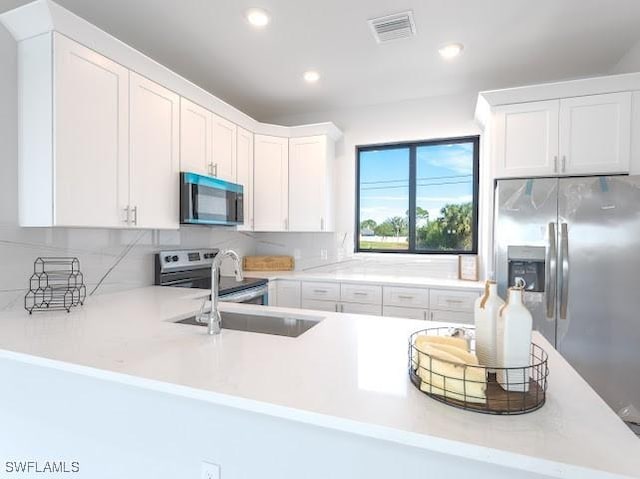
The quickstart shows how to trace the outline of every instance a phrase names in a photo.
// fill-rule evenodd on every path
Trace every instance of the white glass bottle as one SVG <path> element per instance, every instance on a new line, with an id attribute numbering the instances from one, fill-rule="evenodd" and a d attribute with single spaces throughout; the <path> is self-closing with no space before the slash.
<path id="1" fill-rule="evenodd" d="M 489 367 L 497 367 L 497 318 L 500 310 L 505 303 L 497 294 L 497 285 L 495 281 L 487 281 L 485 287 L 485 291 L 484 295 L 476 300 L 474 310 L 474 314 L 476 333 L 476 352 L 480 364 Z"/>
<path id="2" fill-rule="evenodd" d="M 506 370 L 498 369 L 497 380 L 503 389 L 511 391 L 527 392 L 529 388 L 529 375 L 530 355 L 532 328 L 532 315 L 523 303 L 523 288 L 510 288 L 507 303 L 500 310 L 497 320 L 497 360 L 500 368 L 516 368 Z"/>

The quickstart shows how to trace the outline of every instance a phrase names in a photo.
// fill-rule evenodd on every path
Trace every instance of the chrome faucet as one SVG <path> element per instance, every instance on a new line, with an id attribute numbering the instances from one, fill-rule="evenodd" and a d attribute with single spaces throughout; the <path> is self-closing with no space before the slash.
<path id="1" fill-rule="evenodd" d="M 218 307 L 218 296 L 219 292 L 218 271 L 224 258 L 228 256 L 228 257 L 232 258 L 235 264 L 235 277 L 236 281 L 242 281 L 243 277 L 240 259 L 239 255 L 234 250 L 221 250 L 215 257 L 212 262 L 211 269 L 211 309 L 208 318 L 208 334 L 212 335 L 219 334 L 221 330 L 221 316 Z"/>

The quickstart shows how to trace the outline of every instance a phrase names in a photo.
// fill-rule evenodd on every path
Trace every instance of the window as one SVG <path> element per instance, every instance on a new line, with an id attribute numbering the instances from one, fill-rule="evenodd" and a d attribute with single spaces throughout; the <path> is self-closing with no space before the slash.
<path id="1" fill-rule="evenodd" d="M 357 147 L 356 176 L 357 187 L 356 210 L 356 252 L 392 252 L 444 254 L 477 253 L 478 168 L 479 148 L 479 136 L 397 144 L 364 146 Z"/>

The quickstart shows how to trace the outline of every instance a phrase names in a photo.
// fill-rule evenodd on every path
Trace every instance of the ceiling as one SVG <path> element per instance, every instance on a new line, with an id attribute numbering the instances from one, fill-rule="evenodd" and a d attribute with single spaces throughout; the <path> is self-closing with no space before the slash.
<path id="1" fill-rule="evenodd" d="M 289 0 L 57 0 L 60 4 L 259 120 L 301 113 L 490 89 L 607 73 L 639 38 L 640 0 L 323 0 L 319 1 Z M 418 35 L 414 38 L 378 45 L 373 39 L 367 23 L 367 19 L 409 9 L 413 10 Z M 244 11 L 250 7 L 263 7 L 271 13 L 273 22 L 264 30 L 255 30 L 244 20 Z M 465 44 L 463 55 L 447 63 L 437 53 L 438 47 L 451 40 Z M 321 81 L 312 86 L 302 81 L 302 73 L 309 68 L 316 68 L 322 75 Z M 0 7 L 3 11 L 29 2 L 25 0 L 3 0 Z"/>

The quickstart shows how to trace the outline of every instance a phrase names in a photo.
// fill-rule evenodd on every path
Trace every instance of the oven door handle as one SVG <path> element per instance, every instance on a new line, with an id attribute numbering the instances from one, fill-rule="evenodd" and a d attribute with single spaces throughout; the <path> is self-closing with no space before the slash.
<path id="1" fill-rule="evenodd" d="M 263 286 L 256 287 L 241 291 L 224 295 L 218 297 L 219 301 L 239 303 L 246 302 L 252 299 L 262 296 L 266 295 L 268 292 L 268 285 L 261 285 Z"/>

